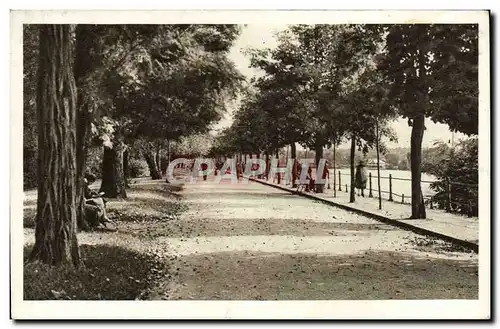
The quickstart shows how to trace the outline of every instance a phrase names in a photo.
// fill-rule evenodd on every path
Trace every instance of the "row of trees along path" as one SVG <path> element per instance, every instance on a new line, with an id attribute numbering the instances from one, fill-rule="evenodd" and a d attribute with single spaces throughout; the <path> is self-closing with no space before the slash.
<path id="1" fill-rule="evenodd" d="M 385 150 L 384 139 L 398 141 L 388 123 L 398 116 L 406 118 L 411 130 L 411 196 L 412 218 L 427 218 L 421 188 L 422 142 L 425 130 L 425 118 L 447 124 L 451 130 L 477 136 L 478 130 L 478 37 L 477 25 L 456 24 L 452 25 L 406 24 L 382 25 L 352 25 L 294 25 L 277 35 L 278 45 L 273 49 L 254 49 L 248 51 L 252 67 L 261 69 L 265 74 L 252 80 L 252 87 L 245 94 L 232 126 L 223 131 L 213 149 L 214 154 L 230 155 L 235 153 L 268 155 L 287 145 L 291 145 L 291 157 L 296 158 L 295 142 L 314 150 L 317 165 L 325 147 L 335 149 L 342 142 L 350 140 L 351 146 L 350 158 L 351 176 L 350 203 L 355 201 L 354 178 L 356 149 L 365 152 L 372 148 L 376 148 L 377 158 Z"/>
<path id="2" fill-rule="evenodd" d="M 25 63 L 24 98 L 25 145 L 36 151 L 38 196 L 35 234 L 36 240 L 29 259 L 53 265 L 64 264 L 83 265 L 76 234 L 78 229 L 85 229 L 83 182 L 89 146 L 98 145 L 104 147 L 101 190 L 110 198 L 126 198 L 127 157 L 131 146 L 138 148 L 147 160 L 152 172 L 158 161 L 153 159 L 153 151 L 168 141 L 175 141 L 190 134 L 207 132 L 211 124 L 220 120 L 229 101 L 235 98 L 242 85 L 243 77 L 228 58 L 227 54 L 240 32 L 240 27 L 232 25 L 24 25 L 24 58 Z"/>

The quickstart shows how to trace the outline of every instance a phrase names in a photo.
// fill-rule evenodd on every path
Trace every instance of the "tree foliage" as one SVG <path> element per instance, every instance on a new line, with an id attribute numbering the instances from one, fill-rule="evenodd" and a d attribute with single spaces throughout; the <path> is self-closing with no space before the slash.
<path id="1" fill-rule="evenodd" d="M 433 121 L 445 123 L 453 130 L 469 134 L 477 134 L 478 92 L 477 69 L 478 54 L 477 41 L 478 37 L 477 25 L 448 24 L 444 25 L 420 24 L 399 24 L 383 27 L 387 34 L 385 57 L 379 59 L 379 68 L 384 72 L 391 84 L 390 98 L 400 114 L 408 119 L 408 124 L 412 126 L 410 162 L 412 173 L 412 218 L 426 218 L 420 183 L 421 179 L 422 141 L 425 129 L 425 118 L 430 117 Z"/>
<path id="2" fill-rule="evenodd" d="M 24 188 L 31 188 L 36 186 L 37 182 L 37 150 L 38 152 L 36 105 L 36 78 L 38 63 L 38 55 L 39 51 L 38 46 L 39 35 L 37 26 L 24 24 L 23 27 L 23 182 Z"/>
<path id="3" fill-rule="evenodd" d="M 436 192 L 432 199 L 441 208 L 477 217 L 478 213 L 478 138 L 470 138 L 461 141 L 453 147 L 443 143 L 438 143 L 430 152 L 439 154 L 438 156 L 428 157 L 426 164 L 426 172 L 436 177 L 436 182 L 431 184 L 431 188 Z M 450 200 L 451 204 L 448 207 Z"/>
<path id="4" fill-rule="evenodd" d="M 444 25 L 436 24 L 406 24 L 387 26 L 386 56 L 380 63 L 392 83 L 391 98 L 402 116 L 412 119 L 416 114 L 422 114 L 435 122 L 446 123 L 453 131 L 457 131 L 470 135 L 478 132 L 478 25 L 448 24 Z"/>
<path id="5" fill-rule="evenodd" d="M 125 117 L 130 119 L 132 136 L 137 136 L 173 140 L 190 134 L 207 132 L 211 124 L 221 119 L 229 100 L 235 97 L 242 80 L 241 75 L 227 56 L 227 51 L 239 32 L 237 26 L 170 25 L 166 26 L 158 26 L 158 32 L 148 45 L 138 62 L 140 70 L 136 70 L 133 79 L 128 78 L 129 84 L 121 83 L 121 89 L 117 90 L 114 108 L 116 117 Z M 211 34 L 210 38 L 203 37 Z"/>

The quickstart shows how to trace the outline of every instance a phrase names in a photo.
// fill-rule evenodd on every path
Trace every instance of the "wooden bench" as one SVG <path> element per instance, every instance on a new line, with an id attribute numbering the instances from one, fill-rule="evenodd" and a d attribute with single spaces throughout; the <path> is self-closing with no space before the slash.
<path id="1" fill-rule="evenodd" d="M 301 183 L 299 178 L 296 181 L 297 186 L 296 190 L 297 192 L 301 192 L 305 190 L 303 189 L 307 189 L 309 188 L 311 184 L 311 180 L 310 178 L 306 178 L 306 182 L 305 183 Z M 313 182 L 314 184 L 314 180 L 312 180 Z"/>

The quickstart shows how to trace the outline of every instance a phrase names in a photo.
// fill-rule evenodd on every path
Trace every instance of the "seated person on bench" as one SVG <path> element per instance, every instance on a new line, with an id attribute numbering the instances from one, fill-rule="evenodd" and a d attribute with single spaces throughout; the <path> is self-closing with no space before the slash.
<path id="1" fill-rule="evenodd" d="M 87 174 L 84 179 L 85 185 L 84 196 L 86 200 L 86 212 L 93 215 L 88 218 L 90 224 L 94 226 L 101 224 L 112 222 L 107 216 L 106 211 L 106 201 L 102 197 L 103 193 L 98 193 L 90 189 L 90 184 L 92 184 L 96 179 L 95 175 L 91 174 Z"/>

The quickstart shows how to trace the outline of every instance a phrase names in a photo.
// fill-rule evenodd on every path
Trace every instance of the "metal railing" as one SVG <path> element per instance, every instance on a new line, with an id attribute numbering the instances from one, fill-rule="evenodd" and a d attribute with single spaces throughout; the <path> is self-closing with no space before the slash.
<path id="1" fill-rule="evenodd" d="M 461 195 L 452 191 L 453 186 L 462 186 L 476 188 L 477 190 L 478 184 L 469 184 L 448 180 L 446 183 L 446 191 L 444 192 L 428 194 L 423 194 L 424 204 L 431 209 L 435 208 L 438 202 L 435 200 L 439 199 L 444 203 L 446 211 L 451 212 L 458 207 L 464 206 L 470 208 L 474 207 L 473 202 L 469 201 L 461 202 L 453 199 Z M 380 180 L 388 180 L 387 190 L 381 188 L 380 193 L 385 195 L 387 201 L 400 203 L 403 204 L 411 204 L 411 192 L 406 195 L 401 192 L 398 193 L 393 190 L 393 181 L 406 181 L 411 182 L 411 179 L 407 178 L 393 177 L 391 173 L 387 176 L 380 176 Z M 343 173 L 338 169 L 338 179 L 329 181 L 333 184 L 333 188 L 342 191 L 345 187 L 345 192 L 349 192 L 350 185 L 350 173 Z M 378 177 L 369 172 L 367 189 L 368 191 L 368 197 L 374 197 L 378 198 L 378 185 L 374 187 L 373 180 L 374 178 L 377 182 Z M 421 183 L 428 184 L 438 183 L 438 181 L 421 180 Z M 349 177 L 348 181 L 349 184 L 342 184 L 342 177 Z M 333 175 L 337 175 L 335 171 Z"/>

